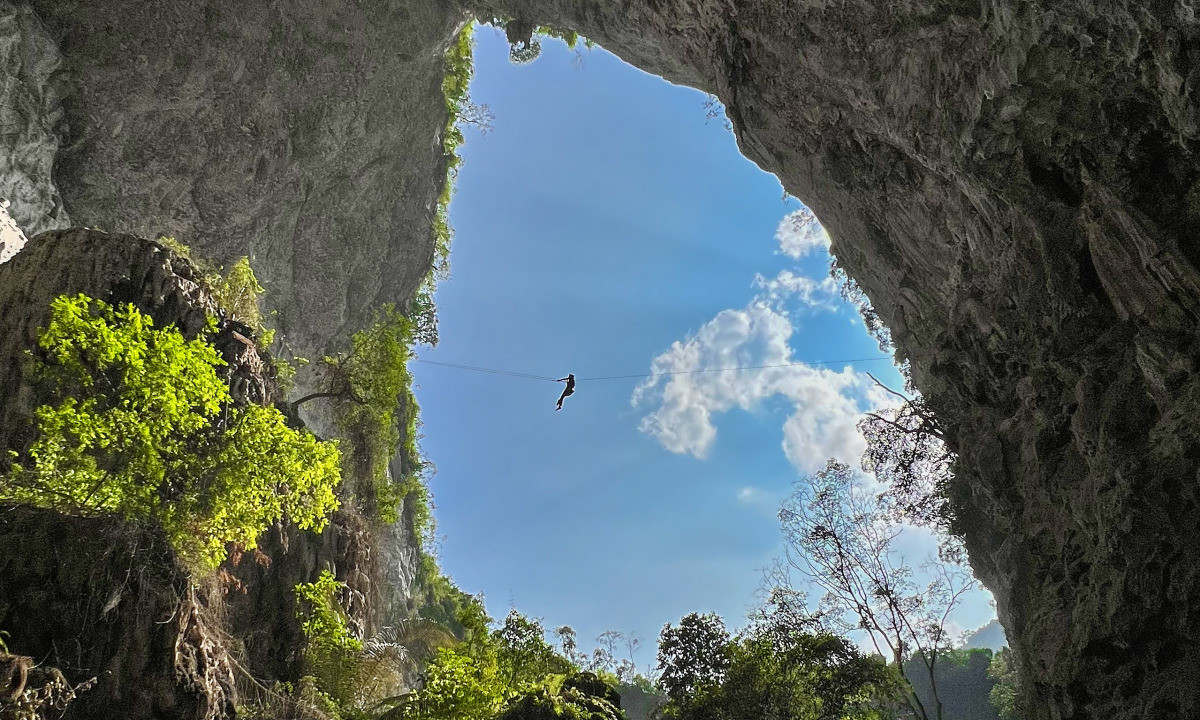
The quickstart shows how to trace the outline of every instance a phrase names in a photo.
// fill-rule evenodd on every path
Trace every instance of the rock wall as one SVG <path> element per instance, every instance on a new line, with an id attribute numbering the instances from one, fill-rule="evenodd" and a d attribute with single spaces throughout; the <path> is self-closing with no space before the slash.
<path id="1" fill-rule="evenodd" d="M 1197 530 L 1198 360 L 1200 168 L 1197 164 L 1197 19 L 1191 0 L 511 0 L 474 0 L 481 13 L 576 29 L 644 69 L 716 93 L 726 105 L 742 150 L 813 208 L 831 232 L 838 261 L 873 299 L 921 388 L 950 427 L 949 444 L 960 454 L 954 501 L 976 572 L 994 592 L 1026 684 L 1031 717 L 1183 717 L 1198 713 L 1200 534 Z M 54 176 L 71 216 L 84 223 L 175 235 L 222 259 L 249 253 L 277 301 L 285 337 L 306 353 L 330 346 L 379 300 L 402 299 L 416 286 L 432 253 L 426 230 L 442 162 L 438 140 L 446 116 L 437 101 L 441 51 L 461 14 L 451 3 L 301 1 L 251 6 L 222 2 L 36 0 L 33 6 L 63 56 L 68 145 L 57 153 Z"/>
<path id="2" fill-rule="evenodd" d="M 26 352 L 36 348 L 38 331 L 49 321 L 51 300 L 60 295 L 82 293 L 110 302 L 132 302 L 152 317 L 158 326 L 175 323 L 188 338 L 203 331 L 208 316 L 217 312 L 217 304 L 200 283 L 190 264 L 165 248 L 129 235 L 113 235 L 77 229 L 48 232 L 34 238 L 21 253 L 0 267 L 0 448 L 22 451 L 32 439 L 31 415 L 36 403 L 33 387 L 25 378 Z M 242 401 L 270 402 L 273 384 L 262 376 L 266 363 L 252 346 L 247 350 L 227 328 L 216 341 L 227 363 L 234 395 Z M 7 453 L 2 453 L 0 470 L 8 465 Z"/>
<path id="3" fill-rule="evenodd" d="M 405 303 L 423 280 L 434 253 L 430 224 L 446 172 L 439 134 L 448 119 L 442 96 L 443 50 L 462 19 L 461 11 L 444 2 L 294 0 L 251 4 L 229 0 L 105 0 L 31 0 L 28 5 L 62 57 L 53 87 L 60 88 L 66 127 L 62 148 L 55 157 L 53 179 L 75 224 L 150 237 L 171 235 L 219 264 L 247 255 L 267 294 L 284 348 L 315 359 L 340 347 L 347 334 L 363 326 L 380 302 Z M 14 218 L 29 231 L 30 217 L 14 208 Z"/>
<path id="4" fill-rule="evenodd" d="M 349 586 L 343 604 L 360 635 L 376 617 L 378 601 L 371 603 L 381 571 L 370 546 L 372 527 L 350 509 L 340 509 L 320 535 L 280 524 L 264 533 L 260 550 L 226 562 L 216 578 L 195 578 L 179 565 L 162 534 L 111 518 L 73 518 L 25 507 L 0 507 L 0 627 L 9 633 L 8 648 L 58 665 L 75 684 L 97 676 L 99 683 L 71 707 L 77 718 L 191 718 L 211 720 L 231 714 L 240 684 L 298 679 L 303 642 L 292 588 L 328 569 Z M 157 326 L 175 325 L 189 338 L 202 332 L 219 308 L 188 262 L 161 245 L 131 236 L 75 228 L 36 235 L 18 255 L 0 267 L 0 473 L 9 461 L 8 449 L 23 451 L 33 438 L 32 412 L 37 403 L 35 386 L 27 376 L 26 351 L 36 348 L 37 330 L 48 322 L 51 300 L 61 294 L 83 293 L 111 302 L 130 302 L 152 317 Z M 226 361 L 225 373 L 235 402 L 269 404 L 276 397 L 272 363 L 231 322 L 208 338 Z"/>
<path id="5" fill-rule="evenodd" d="M 264 298 L 281 354 L 316 359 L 343 349 L 348 335 L 364 326 L 381 302 L 407 303 L 427 274 L 435 255 L 431 224 L 447 173 L 441 135 L 448 118 L 442 90 L 445 47 L 466 17 L 460 7 L 440 0 L 382 0 L 377 2 L 306 0 L 252 4 L 223 0 L 180 3 L 173 0 L 31 0 L 17 7 L 0 8 L 0 51 L 6 11 L 17 28 L 10 44 L 43 52 L 46 71 L 23 82 L 33 96 L 43 99 L 61 147 L 42 142 L 37 159 L 53 158 L 53 183 L 42 177 L 46 192 L 60 193 L 74 223 L 149 237 L 172 235 L 204 257 L 223 264 L 245 255 L 268 292 Z M 381 542 L 369 591 L 372 629 L 384 623 L 384 606 L 403 606 L 409 599 L 384 592 L 389 585 L 406 586 L 412 581 L 413 532 L 404 528 L 373 528 Z M 314 402 L 303 410 L 311 427 L 324 436 L 336 431 L 327 414 Z M 39 220 L 31 208 L 13 205 L 13 217 L 28 230 Z M 0 166 L 0 190 L 27 182 L 25 176 Z M 312 364 L 296 380 L 297 397 L 313 389 Z M 22 124 L 32 136 L 50 121 L 30 115 Z"/>
<path id="6" fill-rule="evenodd" d="M 8 631 L 7 646 L 35 657 L 36 661 L 58 667 L 73 685 L 96 678 L 93 687 L 81 692 L 69 708 L 70 717 L 130 720 L 211 720 L 231 716 L 236 698 L 236 677 L 222 643 L 227 642 L 202 595 L 192 588 L 188 574 L 178 564 L 162 533 L 112 520 L 74 518 L 32 508 L 0 505 L 0 624 Z"/>
<path id="7" fill-rule="evenodd" d="M 70 223 L 60 195 L 52 179 L 52 168 L 67 129 L 62 102 L 62 59 L 57 46 L 33 11 L 27 6 L 19 7 L 0 1 L 0 75 L 4 80 L 0 85 L 0 196 L 11 202 L 10 211 L 20 218 L 20 224 L 29 235 L 52 229 L 67 227 Z M 12 252 L 9 238 L 0 237 L 0 263 Z"/>

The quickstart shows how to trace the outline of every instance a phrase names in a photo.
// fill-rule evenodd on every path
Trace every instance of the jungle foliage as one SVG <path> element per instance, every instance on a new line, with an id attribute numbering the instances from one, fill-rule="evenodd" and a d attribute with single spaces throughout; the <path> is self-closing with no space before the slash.
<path id="1" fill-rule="evenodd" d="M 0 488 L 0 499 L 39 506 L 75 515 L 119 514 L 132 521 L 151 521 L 160 524 L 185 559 L 202 569 L 212 568 L 225 557 L 227 543 L 253 549 L 261 532 L 283 517 L 306 529 L 320 530 L 338 504 L 333 491 L 340 479 L 338 446 L 289 427 L 278 409 L 253 405 L 236 407 L 218 370 L 224 364 L 215 349 L 201 337 L 189 341 L 174 327 L 155 328 L 151 319 L 131 305 L 117 308 L 80 294 L 54 299 L 47 327 L 42 330 L 32 370 L 45 401 L 34 413 L 38 436 L 26 453 L 14 459 L 13 471 Z"/>
<path id="2" fill-rule="evenodd" d="M 1012 662 L 1012 652 L 1007 648 L 1002 648 L 999 652 L 995 653 L 987 670 L 987 674 L 995 683 L 989 692 L 989 700 L 996 709 L 1000 720 L 1019 720 L 1020 716 L 1017 708 L 1018 686 L 1018 678 L 1016 670 Z"/>
<path id="3" fill-rule="evenodd" d="M 660 635 L 658 659 L 659 684 L 669 697 L 663 715 L 680 720 L 794 720 L 877 719 L 889 716 L 889 700 L 895 696 L 895 673 L 880 658 L 864 656 L 849 640 L 822 631 L 813 620 L 785 612 L 772 611 L 762 614 L 755 623 L 737 635 L 731 635 L 716 615 L 691 613 L 682 619 L 678 627 L 667 624 Z"/>
<path id="4" fill-rule="evenodd" d="M 501 626 L 492 630 L 482 604 L 475 602 L 462 609 L 458 619 L 465 640 L 453 647 L 442 647 L 425 669 L 419 689 L 384 702 L 379 720 L 491 720 L 498 717 L 527 718 L 570 718 L 574 720 L 620 720 L 619 698 L 606 682 L 594 675 L 583 673 L 546 641 L 544 629 L 539 621 L 511 611 Z"/>
<path id="5" fill-rule="evenodd" d="M 426 465 L 421 458 L 418 446 L 419 408 L 412 390 L 412 380 L 407 365 L 412 353 L 414 323 L 390 304 L 378 308 L 371 325 L 352 335 L 350 351 L 323 358 L 318 369 L 323 388 L 291 402 L 291 415 L 298 416 L 298 407 L 319 397 L 332 401 L 340 437 L 344 444 L 344 470 L 348 478 L 365 478 L 369 484 L 351 488 L 361 512 L 390 524 L 398 521 L 401 503 L 406 503 L 414 533 L 426 547 L 430 544 L 433 528 L 429 494 L 422 478 Z"/>
<path id="6" fill-rule="evenodd" d="M 274 340 L 274 330 L 267 327 L 260 306 L 260 300 L 265 290 L 258 281 L 247 256 L 240 258 L 226 270 L 193 252 L 191 248 L 174 237 L 159 236 L 155 242 L 187 260 L 199 276 L 199 281 L 211 294 L 224 313 L 230 318 L 247 326 L 251 331 L 258 346 L 263 349 L 269 348 Z"/>

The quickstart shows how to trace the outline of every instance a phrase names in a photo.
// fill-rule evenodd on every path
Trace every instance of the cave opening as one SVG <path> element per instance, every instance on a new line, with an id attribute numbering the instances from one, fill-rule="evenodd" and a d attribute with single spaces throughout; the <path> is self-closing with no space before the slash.
<path id="1" fill-rule="evenodd" d="M 451 213 L 455 233 L 449 277 L 437 290 L 440 343 L 412 365 L 422 412 L 423 452 L 433 464 L 442 566 L 464 590 L 487 594 L 493 615 L 506 603 L 545 620 L 548 627 L 571 623 L 585 640 L 611 628 L 640 636 L 639 670 L 651 667 L 658 628 L 692 610 L 716 610 L 737 626 L 755 601 L 763 569 L 780 551 L 777 507 L 795 481 L 835 456 L 856 466 L 863 447 L 854 423 L 878 397 L 868 371 L 893 388 L 904 384 L 829 272 L 828 236 L 811 212 L 741 154 L 716 99 L 635 69 L 606 51 L 542 37 L 537 59 L 514 64 L 504 32 L 478 25 L 471 101 L 485 110 L 486 132 L 468 125 Z M 556 379 L 572 372 L 581 378 L 703 371 L 692 375 L 583 380 L 559 413 L 553 407 L 562 385 L 433 365 L 429 360 Z M 988 594 L 980 590 L 956 625 L 966 631 L 994 620 Z M 905 541 L 913 553 L 931 548 L 935 540 L 919 530 Z M 747 372 L 709 372 L 728 367 L 755 367 Z"/>

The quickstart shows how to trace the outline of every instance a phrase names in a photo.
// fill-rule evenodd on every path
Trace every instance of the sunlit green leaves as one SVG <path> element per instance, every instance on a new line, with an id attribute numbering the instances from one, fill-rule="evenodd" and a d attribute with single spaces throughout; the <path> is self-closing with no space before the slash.
<path id="1" fill-rule="evenodd" d="M 432 520 L 428 503 L 428 493 L 420 477 L 423 464 L 416 446 L 418 408 L 411 390 L 411 377 L 406 366 L 411 354 L 412 322 L 389 304 L 378 310 L 371 325 L 353 335 L 351 352 L 347 356 L 326 359 L 326 366 L 349 387 L 348 397 L 339 404 L 338 417 L 342 436 L 352 443 L 353 451 L 370 471 L 375 486 L 374 511 L 385 522 L 396 522 L 399 502 L 406 499 L 412 502 L 414 528 L 419 537 L 428 534 Z M 387 477 L 388 465 L 399 445 L 400 470 L 405 474 L 390 484 Z"/>
<path id="2" fill-rule="evenodd" d="M 48 401 L 34 411 L 38 436 L 0 491 L 0 498 L 82 515 L 117 513 L 129 519 L 158 521 L 184 557 L 204 569 L 223 560 L 228 542 L 252 548 L 262 531 L 273 521 L 286 516 L 303 528 L 320 529 L 337 503 L 332 491 L 340 479 L 338 447 L 287 427 L 278 410 L 257 406 L 235 407 L 217 369 L 224 365 L 215 349 L 201 338 L 186 340 L 175 327 L 155 328 L 151 319 L 132 306 L 116 308 L 81 295 L 58 297 L 51 305 L 51 319 L 38 340 L 43 354 L 34 369 Z"/>

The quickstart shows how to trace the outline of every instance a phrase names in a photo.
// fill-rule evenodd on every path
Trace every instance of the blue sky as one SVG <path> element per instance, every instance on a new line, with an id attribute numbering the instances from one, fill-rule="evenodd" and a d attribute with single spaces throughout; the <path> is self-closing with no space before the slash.
<path id="1" fill-rule="evenodd" d="M 503 35 L 485 26 L 477 32 L 472 100 L 488 105 L 496 120 L 486 137 L 469 128 L 451 216 L 455 229 L 450 278 L 438 288 L 440 345 L 419 351 L 419 358 L 553 377 L 590 377 L 876 357 L 880 351 L 830 281 L 822 232 L 773 178 L 742 157 L 722 121 L 706 119 L 705 95 L 636 70 L 602 49 L 570 51 L 559 41 L 545 40 L 541 58 L 526 66 L 510 65 Z M 572 624 L 585 642 L 607 629 L 636 633 L 644 642 L 637 661 L 646 667 L 660 627 L 692 611 L 717 611 L 736 627 L 753 605 L 762 570 L 780 553 L 775 508 L 802 471 L 818 469 L 832 453 L 852 462 L 862 443 L 852 431 L 858 413 L 878 397 L 860 371 L 869 370 L 896 388 L 902 383 L 889 361 L 854 364 L 674 375 L 648 385 L 643 378 L 581 381 L 561 413 L 553 410 L 561 384 L 412 363 L 423 420 L 421 448 L 438 469 L 433 479 L 442 566 L 467 592 L 484 592 L 491 615 L 499 617 L 512 605 L 553 625 Z M 967 627 L 981 625 L 993 616 L 982 593 L 958 622 Z"/>

